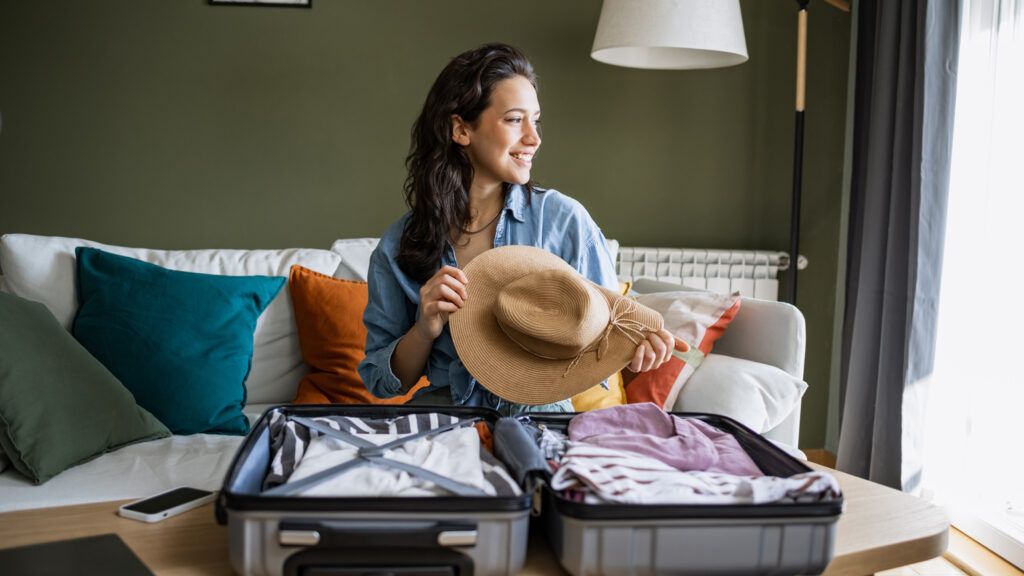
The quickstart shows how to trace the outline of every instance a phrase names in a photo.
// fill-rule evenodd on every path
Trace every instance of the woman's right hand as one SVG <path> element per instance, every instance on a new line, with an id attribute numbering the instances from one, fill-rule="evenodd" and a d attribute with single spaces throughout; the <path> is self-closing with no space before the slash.
<path id="1" fill-rule="evenodd" d="M 419 318 L 415 325 L 418 334 L 423 338 L 432 342 L 440 335 L 448 321 L 449 314 L 456 311 L 462 307 L 467 297 L 466 285 L 468 281 L 462 270 L 451 266 L 442 266 L 440 270 L 423 284 L 420 290 Z"/>

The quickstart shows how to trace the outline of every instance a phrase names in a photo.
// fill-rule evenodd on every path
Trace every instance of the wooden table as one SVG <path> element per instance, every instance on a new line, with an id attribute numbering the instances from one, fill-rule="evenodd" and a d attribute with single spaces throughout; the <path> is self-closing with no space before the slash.
<path id="1" fill-rule="evenodd" d="M 148 524 L 121 518 L 115 514 L 120 501 L 22 511 L 0 514 L 0 548 L 116 532 L 155 573 L 162 575 L 232 575 L 227 553 L 227 529 L 215 523 L 211 504 L 156 524 Z M 862 575 L 923 561 L 941 555 L 947 545 L 948 521 L 942 510 L 915 497 L 853 476 L 812 464 L 835 475 L 845 493 L 846 509 L 838 523 L 834 557 L 825 574 L 832 576 Z M 521 575 L 544 575 L 564 573 L 540 535 L 531 534 L 527 564 Z"/>

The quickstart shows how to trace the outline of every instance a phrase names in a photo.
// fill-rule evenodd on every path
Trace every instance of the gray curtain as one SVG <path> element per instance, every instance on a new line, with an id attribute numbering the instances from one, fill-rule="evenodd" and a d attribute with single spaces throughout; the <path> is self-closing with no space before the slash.
<path id="1" fill-rule="evenodd" d="M 906 461 L 918 461 L 904 453 L 907 437 L 918 432 L 904 427 L 905 401 L 912 386 L 922 386 L 932 367 L 952 136 L 961 0 L 860 0 L 853 5 L 858 14 L 848 266 L 843 331 L 840 389 L 840 426 L 837 468 L 895 488 L 913 489 L 920 471 L 904 469 Z"/>

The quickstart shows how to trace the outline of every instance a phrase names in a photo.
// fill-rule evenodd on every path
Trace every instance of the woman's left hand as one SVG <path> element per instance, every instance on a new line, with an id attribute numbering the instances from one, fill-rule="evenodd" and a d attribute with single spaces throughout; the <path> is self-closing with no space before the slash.
<path id="1" fill-rule="evenodd" d="M 634 357 L 627 368 L 634 373 L 645 372 L 659 367 L 669 360 L 675 347 L 675 339 L 667 329 L 662 329 L 657 332 L 650 333 L 644 341 L 638 346 Z M 688 349 L 687 344 L 683 344 Z"/>

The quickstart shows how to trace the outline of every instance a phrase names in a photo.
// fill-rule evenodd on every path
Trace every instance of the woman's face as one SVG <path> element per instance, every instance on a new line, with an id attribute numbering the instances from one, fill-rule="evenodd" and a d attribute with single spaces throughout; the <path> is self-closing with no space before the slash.
<path id="1" fill-rule="evenodd" d="M 504 182 L 524 184 L 529 181 L 533 158 L 541 143 L 538 131 L 540 119 L 540 109 L 536 91 L 530 81 L 520 75 L 497 82 L 492 90 L 490 104 L 481 114 L 474 126 L 464 123 L 457 116 L 453 118 L 453 140 L 464 147 L 474 168 L 474 186 L 487 186 L 500 184 Z"/>

